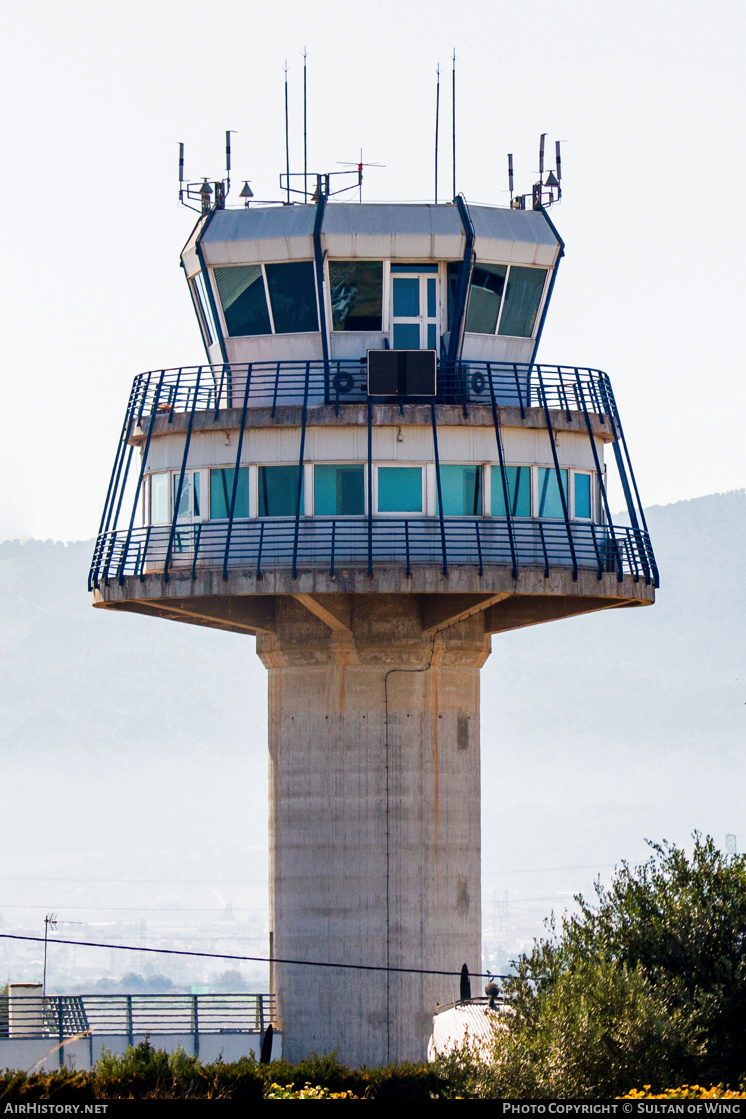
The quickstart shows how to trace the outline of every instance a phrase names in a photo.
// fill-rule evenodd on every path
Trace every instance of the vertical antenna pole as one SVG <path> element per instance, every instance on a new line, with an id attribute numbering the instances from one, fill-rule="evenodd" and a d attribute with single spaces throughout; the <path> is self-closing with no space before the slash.
<path id="1" fill-rule="evenodd" d="M 440 88 L 440 68 L 438 63 L 437 70 L 436 95 L 435 132 L 434 174 L 434 195 L 435 203 L 438 204 L 438 158 L 439 136 L 439 110 Z"/>
<path id="2" fill-rule="evenodd" d="M 289 125 L 288 102 L 288 84 L 287 75 L 288 71 L 287 62 L 286 60 L 284 69 L 285 75 L 285 86 L 284 90 L 285 100 L 285 135 L 286 157 L 286 193 L 287 203 L 290 204 L 289 169 Z"/>
<path id="3" fill-rule="evenodd" d="M 454 47 L 452 59 L 452 159 L 453 197 L 455 200 L 456 194 L 456 69 L 455 65 L 456 57 L 456 52 Z"/>
<path id="4" fill-rule="evenodd" d="M 555 144 L 556 170 L 556 176 L 559 184 L 558 191 L 558 198 L 561 198 L 561 181 L 562 177 L 561 170 L 561 162 L 560 141 L 556 141 Z"/>
<path id="5" fill-rule="evenodd" d="M 307 96 L 307 51 L 304 47 L 303 58 L 304 58 L 303 77 L 303 119 L 304 139 L 303 143 L 304 159 L 304 203 L 307 202 L 308 189 L 307 176 L 308 178 L 307 165 Z"/>
<path id="6" fill-rule="evenodd" d="M 184 143 L 180 141 L 179 146 L 179 202 L 183 202 L 183 186 L 182 188 L 184 173 Z"/>
<path id="7" fill-rule="evenodd" d="M 541 134 L 540 138 L 539 157 L 539 175 L 541 181 L 543 179 L 544 167 L 544 154 L 546 134 Z"/>
<path id="8" fill-rule="evenodd" d="M 230 130 L 227 130 L 225 136 L 226 171 L 226 196 L 230 189 L 231 156 L 231 151 Z"/>
<path id="9" fill-rule="evenodd" d="M 513 164 L 513 157 L 512 153 L 508 153 L 508 177 L 510 197 L 511 207 L 513 200 L 514 183 Z"/>

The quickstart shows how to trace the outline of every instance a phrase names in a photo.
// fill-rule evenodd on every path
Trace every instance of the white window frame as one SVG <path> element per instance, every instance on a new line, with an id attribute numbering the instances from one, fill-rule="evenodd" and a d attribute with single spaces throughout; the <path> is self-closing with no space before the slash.
<path id="1" fill-rule="evenodd" d="M 472 517 L 485 515 L 485 509 L 491 508 L 485 502 L 485 477 L 488 472 L 485 471 L 485 464 L 481 462 L 459 460 L 457 461 L 440 461 L 440 465 L 441 469 L 446 466 L 462 466 L 475 468 L 481 471 L 481 509 L 479 513 L 475 514 L 443 514 L 445 518 L 460 517 Z M 437 510 L 437 477 L 435 471 L 434 462 L 433 464 L 433 474 L 435 481 L 435 489 L 431 507 L 433 510 L 434 515 L 438 515 Z"/>
<path id="2" fill-rule="evenodd" d="M 316 305 L 318 326 L 316 331 L 291 332 L 280 334 L 276 331 L 275 326 L 272 306 L 268 288 L 265 263 L 256 261 L 250 262 L 221 264 L 216 266 L 222 268 L 260 266 L 272 336 L 285 337 L 302 336 L 321 332 L 321 318 L 315 260 L 306 258 L 281 261 L 269 261 L 270 264 L 282 264 L 311 263 L 313 267 L 313 285 Z M 208 270 L 212 292 L 219 317 L 221 329 L 225 340 L 230 341 L 240 338 L 256 338 L 266 337 L 270 335 L 230 335 L 227 326 L 216 280 L 214 273 L 215 268 L 211 266 Z M 324 285 L 329 292 L 328 300 L 325 294 L 325 304 L 330 301 L 330 290 L 328 280 L 328 271 L 324 273 Z"/>
<path id="3" fill-rule="evenodd" d="M 505 462 L 505 468 L 525 469 L 529 470 L 529 487 L 530 511 L 527 517 L 510 515 L 512 520 L 526 521 L 535 517 L 535 511 L 538 507 L 538 482 L 537 467 L 532 464 L 525 463 Z M 484 487 L 485 491 L 485 499 L 484 503 L 485 515 L 492 517 L 491 507 L 492 503 L 492 469 L 500 470 L 500 463 L 493 461 L 486 465 L 485 473 L 486 479 Z M 487 494 L 487 486 L 489 486 L 489 498 Z"/>
<path id="4" fill-rule="evenodd" d="M 571 516 L 573 520 L 577 520 L 582 523 L 595 523 L 596 519 L 596 502 L 594 492 L 594 479 L 596 476 L 596 472 L 591 470 L 577 469 L 572 469 L 571 503 Z M 591 513 L 590 517 L 581 517 L 577 515 L 575 508 L 575 475 L 585 475 L 590 477 L 590 499 Z"/>
<path id="5" fill-rule="evenodd" d="M 373 492 L 374 515 L 389 518 L 399 518 L 422 517 L 427 516 L 429 512 L 427 476 L 427 468 L 431 465 L 434 478 L 434 464 L 419 462 L 397 462 L 386 462 L 374 463 Z M 403 512 L 396 512 L 380 511 L 378 507 L 378 471 L 380 467 L 391 468 L 418 468 L 421 473 L 421 511 Z"/>
<path id="6" fill-rule="evenodd" d="M 310 493 L 310 499 L 305 502 L 307 509 L 307 515 L 316 516 L 315 507 L 315 484 L 314 471 L 317 466 L 355 466 L 363 468 L 364 491 L 364 512 L 360 514 L 317 514 L 321 517 L 329 517 L 349 519 L 353 520 L 368 515 L 368 464 L 357 460 L 346 460 L 341 459 L 315 461 L 305 465 L 308 471 L 305 479 L 306 487 L 305 494 Z"/>

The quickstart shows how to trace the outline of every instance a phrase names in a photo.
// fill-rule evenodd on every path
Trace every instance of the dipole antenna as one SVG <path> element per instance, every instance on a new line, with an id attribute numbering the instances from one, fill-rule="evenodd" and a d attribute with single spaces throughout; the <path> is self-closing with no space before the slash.
<path id="1" fill-rule="evenodd" d="M 289 180 L 290 176 L 289 163 L 289 124 L 288 101 L 288 81 L 287 77 L 288 71 L 287 60 L 285 60 L 284 70 L 285 76 L 284 90 L 285 108 L 285 136 L 286 158 L 287 194 L 287 204 L 290 204 L 290 193 Z"/>
<path id="2" fill-rule="evenodd" d="M 440 89 L 440 67 L 438 63 L 436 72 L 437 76 L 436 85 L 436 100 L 435 123 L 435 141 L 434 164 L 434 193 L 435 203 L 438 204 L 438 159 L 439 137 L 439 111 Z"/>
<path id="3" fill-rule="evenodd" d="M 456 53 L 454 47 L 452 58 L 452 145 L 453 197 L 455 200 L 456 194 L 456 68 L 455 64 L 456 60 Z"/>
<path id="4" fill-rule="evenodd" d="M 308 188 L 307 180 L 308 176 L 307 149 L 307 51 L 304 46 L 303 59 L 303 141 L 304 165 L 304 203 L 307 202 Z"/>

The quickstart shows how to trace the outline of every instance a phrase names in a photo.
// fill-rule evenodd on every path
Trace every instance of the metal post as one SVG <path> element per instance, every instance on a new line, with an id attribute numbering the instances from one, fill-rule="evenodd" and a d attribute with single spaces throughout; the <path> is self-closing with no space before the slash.
<path id="1" fill-rule="evenodd" d="M 299 459 L 294 536 L 292 567 L 292 577 L 297 579 L 297 554 L 298 550 L 301 508 L 301 504 L 303 497 L 303 472 L 305 449 L 310 370 L 310 362 L 306 362 L 306 368 L 302 414 L 301 437 Z"/>
<path id="2" fill-rule="evenodd" d="M 431 418 L 433 434 L 434 456 L 435 461 L 436 481 L 438 499 L 441 541 L 442 551 L 442 568 L 444 577 L 448 575 L 447 553 L 442 491 L 437 433 L 436 409 L 434 397 L 431 400 Z"/>
<path id="3" fill-rule="evenodd" d="M 190 444 L 197 399 L 196 391 L 190 413 L 181 468 L 179 476 L 179 481 L 176 495 L 169 495 L 174 502 L 174 507 L 166 557 L 164 562 L 163 581 L 168 582 L 169 576 L 168 572 L 176 531 L 177 516 L 182 494 Z M 201 371 L 201 367 L 197 376 L 197 388 L 198 390 Z"/>
<path id="4" fill-rule="evenodd" d="M 246 381 L 237 448 L 236 459 L 228 522 L 223 562 L 223 569 L 222 576 L 225 581 L 228 577 L 227 567 L 228 569 L 229 552 L 234 519 L 240 464 L 246 419 L 253 367 L 250 363 L 247 367 Z"/>
<path id="5" fill-rule="evenodd" d="M 499 413 L 496 402 L 491 365 L 488 361 L 487 366 L 488 378 L 490 389 L 493 422 L 496 438 L 501 476 L 504 502 L 512 563 L 512 576 L 515 581 L 518 576 L 518 567 L 512 516 L 510 506 L 510 498 L 500 428 Z"/>

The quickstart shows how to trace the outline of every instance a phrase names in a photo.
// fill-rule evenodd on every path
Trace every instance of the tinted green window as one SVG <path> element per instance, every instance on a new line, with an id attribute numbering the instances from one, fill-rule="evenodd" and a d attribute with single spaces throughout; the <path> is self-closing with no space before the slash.
<path id="1" fill-rule="evenodd" d="M 465 331 L 494 335 L 508 267 L 503 265 L 480 265 L 473 268 Z"/>
<path id="2" fill-rule="evenodd" d="M 420 467 L 378 467 L 378 512 L 422 512 L 422 471 Z"/>
<path id="3" fill-rule="evenodd" d="M 419 349 L 420 341 L 420 328 L 418 324 L 395 323 L 393 329 L 394 349 Z"/>
<path id="4" fill-rule="evenodd" d="M 511 266 L 508 278 L 507 289 L 498 331 L 500 335 L 531 337 L 544 286 L 546 275 L 546 269 L 526 268 Z"/>
<path id="5" fill-rule="evenodd" d="M 420 286 L 418 277 L 399 277 L 393 278 L 393 315 L 400 317 L 414 317 L 419 316 L 420 312 L 419 292 Z"/>
<path id="6" fill-rule="evenodd" d="M 462 465 L 441 465 L 440 470 L 441 487 L 443 498 L 443 515 L 470 516 L 482 515 L 482 470 L 480 466 Z M 439 501 L 437 507 L 439 513 Z"/>
<path id="7" fill-rule="evenodd" d="M 520 517 L 531 517 L 531 472 L 530 467 L 506 466 L 505 472 L 511 516 Z M 500 466 L 492 466 L 491 471 L 491 515 L 496 516 L 506 516 L 504 490 Z"/>
<path id="8" fill-rule="evenodd" d="M 235 476 L 235 468 L 210 470 L 210 515 L 211 519 L 227 518 L 229 515 Z M 234 517 L 240 518 L 249 516 L 249 472 L 247 467 L 239 468 Z"/>
<path id="9" fill-rule="evenodd" d="M 318 331 L 318 325 L 314 271 L 313 264 L 309 261 L 293 263 L 271 264 L 265 266 L 275 333 L 293 333 Z"/>
<path id="10" fill-rule="evenodd" d="M 576 473 L 574 476 L 574 514 L 576 518 L 591 519 L 591 475 Z"/>
<path id="11" fill-rule="evenodd" d="M 177 519 L 183 519 L 189 517 L 190 513 L 190 508 L 191 486 L 192 478 L 189 473 L 184 473 L 183 482 L 181 489 L 180 499 L 178 500 Z M 180 474 L 174 472 L 173 479 L 174 506 L 176 507 L 179 488 Z M 197 484 L 196 503 L 196 514 L 199 515 L 199 475 L 195 475 L 195 480 Z"/>
<path id="12" fill-rule="evenodd" d="M 370 261 L 329 261 L 333 331 L 382 331 L 382 304 L 383 270 L 382 262 Z"/>
<path id="13" fill-rule="evenodd" d="M 151 474 L 150 483 L 150 524 L 166 524 L 170 520 L 169 505 L 169 482 L 170 474 L 166 473 Z"/>
<path id="14" fill-rule="evenodd" d="M 556 469 L 540 467 L 538 472 L 539 476 L 539 517 L 556 518 L 563 518 L 564 514 L 557 477 Z M 568 494 L 567 475 L 567 469 L 561 469 L 562 486 L 566 503 Z"/>
<path id="15" fill-rule="evenodd" d="M 314 512 L 318 515 L 362 515 L 365 511 L 364 480 L 364 469 L 362 465 L 324 465 L 314 466 Z"/>
<path id="16" fill-rule="evenodd" d="M 261 267 L 260 265 L 215 268 L 215 276 L 229 336 L 240 336 L 271 333 L 271 328 Z"/>
<path id="17" fill-rule="evenodd" d="M 259 516 L 276 517 L 296 516 L 298 476 L 298 465 L 290 466 L 259 466 L 258 471 L 258 484 Z M 301 495 L 300 510 L 303 514 L 303 488 L 301 484 Z"/>

